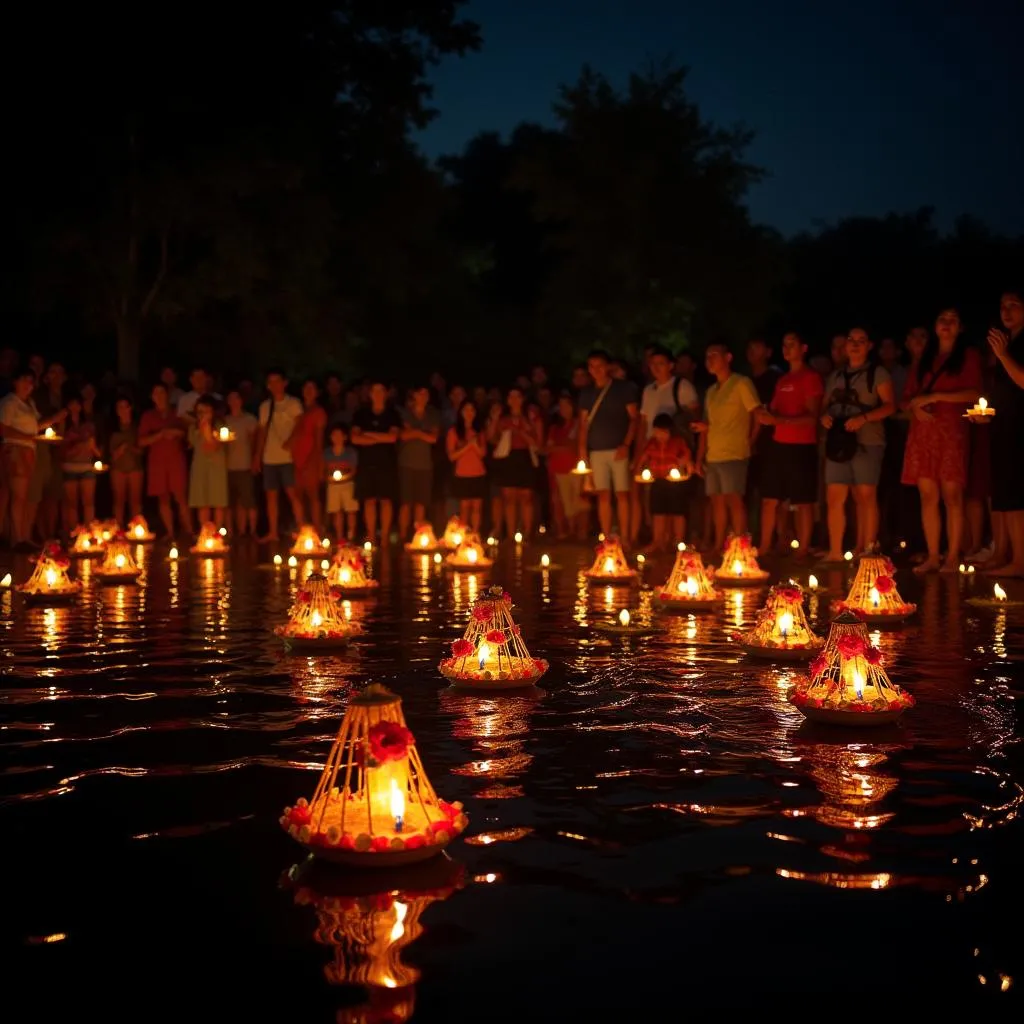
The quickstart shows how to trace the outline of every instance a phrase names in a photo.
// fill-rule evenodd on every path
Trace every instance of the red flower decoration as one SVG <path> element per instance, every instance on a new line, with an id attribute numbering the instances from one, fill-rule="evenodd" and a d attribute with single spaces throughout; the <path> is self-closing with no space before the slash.
<path id="1" fill-rule="evenodd" d="M 299 590 L 296 595 L 296 600 L 301 604 L 307 604 L 311 602 L 311 593 L 306 590 Z"/>
<path id="2" fill-rule="evenodd" d="M 882 664 L 883 658 L 882 652 L 877 648 L 873 646 L 869 646 L 866 650 L 864 656 L 869 665 L 878 666 Z"/>
<path id="3" fill-rule="evenodd" d="M 343 592 L 341 588 L 337 586 L 331 586 L 330 591 L 331 598 L 335 600 L 340 600 L 343 596 Z"/>
<path id="4" fill-rule="evenodd" d="M 848 634 L 841 637 L 837 640 L 836 646 L 841 655 L 845 658 L 852 658 L 864 655 L 866 651 L 867 646 L 862 637 L 854 634 Z"/>
<path id="5" fill-rule="evenodd" d="M 813 659 L 809 667 L 812 678 L 821 675 L 826 669 L 828 665 L 828 660 L 823 652 Z"/>
<path id="6" fill-rule="evenodd" d="M 538 673 L 545 673 L 548 667 L 548 662 L 542 659 L 534 658 L 533 660 L 533 664 Z"/>
<path id="7" fill-rule="evenodd" d="M 895 588 L 895 581 L 891 576 L 885 575 L 880 575 L 875 579 L 874 586 L 880 595 L 890 594 Z"/>
<path id="8" fill-rule="evenodd" d="M 423 836 L 419 834 L 413 834 L 404 840 L 406 849 L 417 849 L 423 847 L 425 844 L 425 840 Z"/>
<path id="9" fill-rule="evenodd" d="M 783 600 L 791 602 L 800 602 L 802 599 L 802 593 L 799 588 L 788 586 L 776 588 L 776 595 Z"/>
<path id="10" fill-rule="evenodd" d="M 49 558 L 56 558 L 62 553 L 62 549 L 59 543 L 52 543 L 46 546 L 45 553 Z"/>
<path id="11" fill-rule="evenodd" d="M 368 731 L 368 738 L 371 754 L 381 764 L 400 760 L 406 757 L 410 747 L 414 741 L 411 731 L 395 722 L 382 721 L 372 725 Z"/>
<path id="12" fill-rule="evenodd" d="M 389 849 L 390 845 L 390 838 L 386 836 L 377 836 L 372 838 L 371 847 L 372 852 L 383 852 Z"/>
<path id="13" fill-rule="evenodd" d="M 447 819 L 452 820 L 459 815 L 459 810 L 449 803 L 443 800 L 439 799 L 438 804 L 439 808 Z"/>
<path id="14" fill-rule="evenodd" d="M 480 623 L 490 621 L 493 615 L 493 607 L 489 604 L 480 604 L 473 608 L 472 614 L 474 619 Z"/>
<path id="15" fill-rule="evenodd" d="M 303 824 L 308 824 L 311 818 L 311 813 L 308 806 L 294 806 L 289 813 L 288 818 L 289 824 L 293 824 L 301 827 Z"/>
<path id="16" fill-rule="evenodd" d="M 59 568 L 64 569 L 70 568 L 70 559 L 66 556 L 62 556 L 55 559 L 54 560 L 55 565 Z"/>
<path id="17" fill-rule="evenodd" d="M 453 657 L 457 658 L 466 657 L 472 654 L 474 649 L 472 642 L 464 638 L 460 638 L 452 642 L 451 648 Z"/>
<path id="18" fill-rule="evenodd" d="M 507 639 L 505 634 L 502 630 L 489 630 L 485 635 L 485 640 L 489 643 L 497 645 L 501 645 L 505 644 Z"/>
<path id="19" fill-rule="evenodd" d="M 745 551 L 750 549 L 751 545 L 751 541 L 749 535 L 744 535 L 738 538 L 737 544 L 740 549 Z"/>
<path id="20" fill-rule="evenodd" d="M 517 623 L 511 627 L 511 631 L 514 636 L 521 636 L 521 628 Z"/>
<path id="21" fill-rule="evenodd" d="M 501 598 L 502 602 L 512 605 L 512 598 L 509 592 L 503 591 Z"/>

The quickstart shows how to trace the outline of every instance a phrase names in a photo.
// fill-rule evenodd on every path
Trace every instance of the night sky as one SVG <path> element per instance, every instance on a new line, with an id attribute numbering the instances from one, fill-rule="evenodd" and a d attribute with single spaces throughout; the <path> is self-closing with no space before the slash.
<path id="1" fill-rule="evenodd" d="M 741 121 L 758 132 L 749 156 L 772 174 L 749 195 L 752 216 L 787 233 L 853 215 L 875 215 L 933 205 L 944 228 L 961 212 L 974 214 L 1002 233 L 1024 233 L 1024 4 L 1016 0 L 866 0 L 853 4 L 750 0 L 691 3 L 680 0 L 472 0 L 462 11 L 482 26 L 483 49 L 468 58 L 447 60 L 433 72 L 434 104 L 441 114 L 418 139 L 429 157 L 457 151 L 481 129 L 507 133 L 524 119 L 552 125 L 551 105 L 560 83 L 573 81 L 586 61 L 620 86 L 634 69 L 667 56 L 692 68 L 687 87 L 705 117 L 726 125 Z"/>

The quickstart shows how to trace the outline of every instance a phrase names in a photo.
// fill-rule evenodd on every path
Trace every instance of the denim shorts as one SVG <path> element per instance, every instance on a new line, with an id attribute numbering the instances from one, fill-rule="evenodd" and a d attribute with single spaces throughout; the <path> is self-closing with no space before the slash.
<path id="1" fill-rule="evenodd" d="M 852 460 L 842 463 L 826 460 L 825 471 L 826 485 L 867 486 L 878 486 L 881 474 L 885 449 L 884 445 L 859 445 Z"/>
<path id="2" fill-rule="evenodd" d="M 615 459 L 617 449 L 589 451 L 593 487 L 596 492 L 607 492 L 613 489 L 617 494 L 630 492 L 632 483 L 629 458 Z"/>
<path id="3" fill-rule="evenodd" d="M 714 463 L 707 463 L 705 469 L 705 491 L 708 496 L 716 495 L 745 494 L 749 463 L 749 459 L 733 460 Z"/>
<path id="4" fill-rule="evenodd" d="M 294 487 L 295 478 L 294 467 L 293 463 L 278 464 L 274 465 L 264 463 L 262 472 L 263 486 L 265 492 L 286 490 Z"/>

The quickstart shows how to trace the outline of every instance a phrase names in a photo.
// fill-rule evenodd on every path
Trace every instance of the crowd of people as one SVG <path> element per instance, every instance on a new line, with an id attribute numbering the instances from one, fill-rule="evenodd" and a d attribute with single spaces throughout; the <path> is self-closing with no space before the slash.
<path id="1" fill-rule="evenodd" d="M 617 533 L 627 546 L 666 551 L 680 541 L 720 550 L 728 533 L 755 532 L 761 550 L 841 562 L 846 552 L 905 544 L 917 553 L 918 571 L 954 571 L 965 557 L 996 574 L 1024 576 L 1024 477 L 1015 459 L 1024 419 L 1024 295 L 1010 290 L 1001 296 L 998 324 L 972 347 L 956 308 L 941 309 L 932 328 L 913 327 L 902 345 L 889 337 L 876 344 L 860 326 L 832 339 L 829 353 L 810 357 L 806 338 L 787 332 L 777 348 L 760 338 L 746 345 L 747 374 L 738 372 L 728 345 L 710 344 L 702 360 L 651 345 L 634 380 L 627 364 L 594 350 L 560 387 L 540 364 L 505 389 L 448 384 L 440 374 L 401 393 L 384 380 L 307 379 L 294 389 L 281 368 L 266 373 L 264 398 L 250 379 L 221 394 L 206 368 L 193 368 L 187 392 L 178 387 L 175 369 L 165 367 L 143 406 L 108 374 L 101 382 L 70 381 L 63 365 L 33 355 L 22 369 L 12 349 L 0 353 L 0 535 L 24 552 L 97 516 L 97 500 L 120 522 L 154 511 L 169 539 L 209 521 L 271 545 L 282 538 L 285 521 L 383 545 L 407 540 L 417 524 L 458 514 L 477 532 L 530 539 L 543 523 L 555 539 L 584 541 L 592 532 Z M 970 417 L 967 412 L 984 395 L 996 414 Z"/>

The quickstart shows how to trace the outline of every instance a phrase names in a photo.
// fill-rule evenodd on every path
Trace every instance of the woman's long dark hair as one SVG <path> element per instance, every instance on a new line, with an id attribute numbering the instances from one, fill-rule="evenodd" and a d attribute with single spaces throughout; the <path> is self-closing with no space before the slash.
<path id="1" fill-rule="evenodd" d="M 463 410 L 466 405 L 471 405 L 474 410 L 474 415 L 472 424 L 472 428 L 475 433 L 479 434 L 481 430 L 479 420 L 479 410 L 472 399 L 467 398 L 462 401 L 457 411 L 454 426 L 457 435 L 460 441 L 466 441 L 466 427 L 463 415 Z"/>
<path id="2" fill-rule="evenodd" d="M 929 337 L 917 368 L 917 380 L 919 384 L 929 379 L 929 386 L 934 385 L 935 381 L 932 375 L 933 368 L 939 354 L 939 343 L 938 336 L 934 330 L 929 332 Z M 943 372 L 948 371 L 951 375 L 956 375 L 962 370 L 969 345 L 966 335 L 962 328 L 961 320 L 961 330 L 957 337 L 954 346 L 942 368 Z M 956 312 L 959 320 L 960 315 L 956 307 L 945 307 L 939 314 L 949 311 Z"/>

